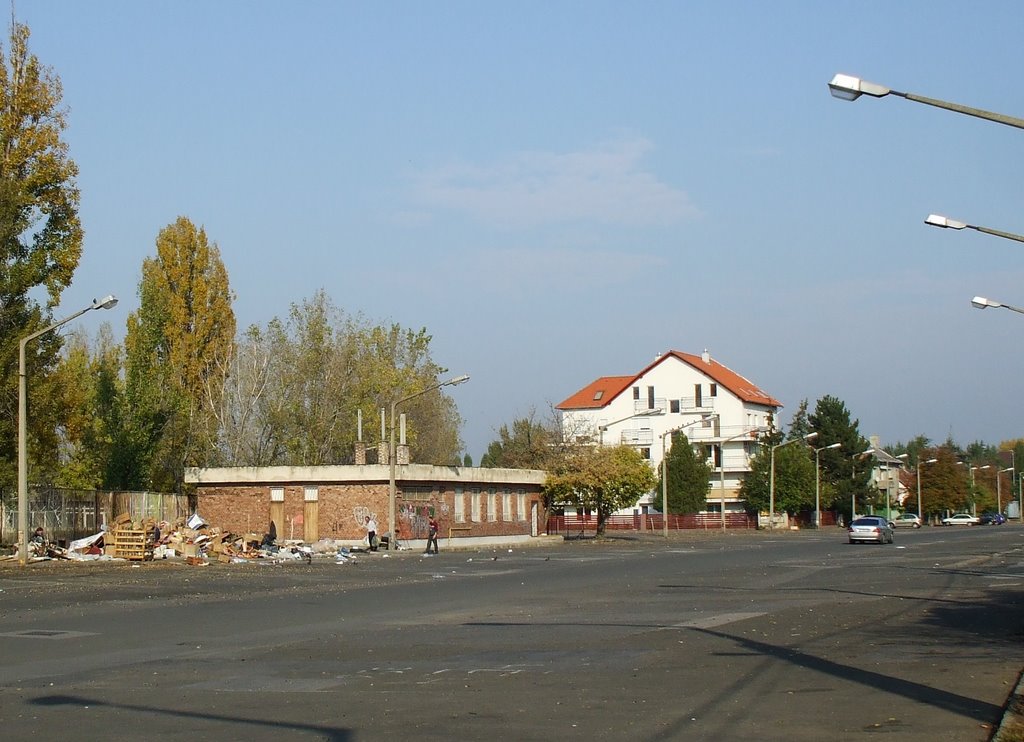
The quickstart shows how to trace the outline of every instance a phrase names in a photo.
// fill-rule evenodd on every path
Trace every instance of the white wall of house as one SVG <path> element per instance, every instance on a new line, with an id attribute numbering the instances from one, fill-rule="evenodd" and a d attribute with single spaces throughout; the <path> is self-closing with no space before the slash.
<path id="1" fill-rule="evenodd" d="M 737 491 L 750 468 L 749 461 L 757 451 L 757 444 L 750 434 L 768 426 L 775 408 L 746 402 L 697 368 L 672 355 L 647 370 L 604 408 L 563 410 L 563 429 L 568 438 L 582 438 L 606 445 L 626 444 L 640 450 L 657 471 L 663 459 L 663 443 L 666 454 L 671 448 L 671 431 L 681 428 L 692 444 L 706 446 L 713 463 L 712 487 L 708 495 L 711 505 L 716 509 L 721 500 L 724 479 L 726 510 L 743 510 Z M 624 514 L 648 505 L 660 511 L 661 493 L 650 493 Z"/>

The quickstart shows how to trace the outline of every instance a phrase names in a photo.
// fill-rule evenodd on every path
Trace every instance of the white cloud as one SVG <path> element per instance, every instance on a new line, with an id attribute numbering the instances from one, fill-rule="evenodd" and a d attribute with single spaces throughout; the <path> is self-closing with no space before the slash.
<path id="1" fill-rule="evenodd" d="M 416 199 L 426 205 L 465 212 L 481 220 L 509 227 L 531 227 L 546 224 L 584 221 L 615 225 L 651 226 L 668 224 L 700 214 L 686 193 L 660 181 L 655 175 L 643 169 L 641 161 L 652 148 L 651 143 L 641 138 L 608 144 L 593 150 L 565 153 L 523 152 L 490 166 L 466 164 L 452 165 L 417 175 L 415 187 Z"/>

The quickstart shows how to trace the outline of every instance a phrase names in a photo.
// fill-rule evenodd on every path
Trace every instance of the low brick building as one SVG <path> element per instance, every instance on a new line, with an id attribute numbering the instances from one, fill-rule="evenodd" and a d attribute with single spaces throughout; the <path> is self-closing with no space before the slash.
<path id="1" fill-rule="evenodd" d="M 355 542 L 364 538 L 363 522 L 367 514 L 376 520 L 381 535 L 391 533 L 392 525 L 388 522 L 390 466 L 380 464 L 303 467 L 235 467 L 186 469 L 185 482 L 195 486 L 199 513 L 208 523 L 234 533 L 274 533 L 278 539 L 302 539 L 308 543 L 324 538 Z M 398 541 L 426 538 L 428 517 L 432 516 L 438 519 L 441 537 L 536 536 L 545 529 L 546 517 L 541 491 L 546 474 L 537 470 L 503 469 L 400 464 L 396 471 Z"/>

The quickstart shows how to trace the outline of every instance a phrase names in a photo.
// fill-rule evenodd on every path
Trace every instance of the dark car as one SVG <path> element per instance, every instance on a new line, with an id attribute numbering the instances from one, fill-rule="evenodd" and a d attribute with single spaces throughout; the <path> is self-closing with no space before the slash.
<path id="1" fill-rule="evenodd" d="M 868 542 L 875 542 L 881 544 L 894 543 L 894 530 L 892 525 L 886 518 L 877 516 L 863 516 L 857 518 L 850 523 L 848 530 L 849 543 Z"/>
<path id="2" fill-rule="evenodd" d="M 980 517 L 980 525 L 1001 525 L 1006 522 L 1006 518 L 1002 513 L 994 512 L 985 512 Z"/>

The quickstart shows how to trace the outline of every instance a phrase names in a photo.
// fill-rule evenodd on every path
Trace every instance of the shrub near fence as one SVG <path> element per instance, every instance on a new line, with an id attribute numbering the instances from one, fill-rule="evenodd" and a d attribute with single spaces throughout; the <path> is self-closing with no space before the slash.
<path id="1" fill-rule="evenodd" d="M 97 533 L 104 525 L 123 513 L 127 513 L 134 519 L 151 518 L 170 522 L 187 517 L 194 509 L 194 499 L 184 495 L 147 492 L 109 492 L 74 490 L 51 487 L 32 487 L 29 492 L 29 531 L 41 525 L 51 540 L 74 539 Z M 16 491 L 4 490 L 0 495 L 0 543 L 11 544 L 17 541 L 18 515 L 18 500 Z"/>
<path id="2" fill-rule="evenodd" d="M 664 531 L 666 517 L 661 514 L 637 514 L 635 515 L 610 515 L 606 522 L 606 531 Z M 574 535 L 582 533 L 595 533 L 597 528 L 597 515 L 584 516 L 576 515 L 567 516 L 550 516 L 547 523 L 549 535 Z M 668 530 L 700 529 L 705 530 L 722 529 L 722 517 L 720 513 L 700 513 L 681 515 L 667 515 Z M 745 513 L 726 513 L 726 529 L 755 529 L 757 525 L 756 518 Z"/>

